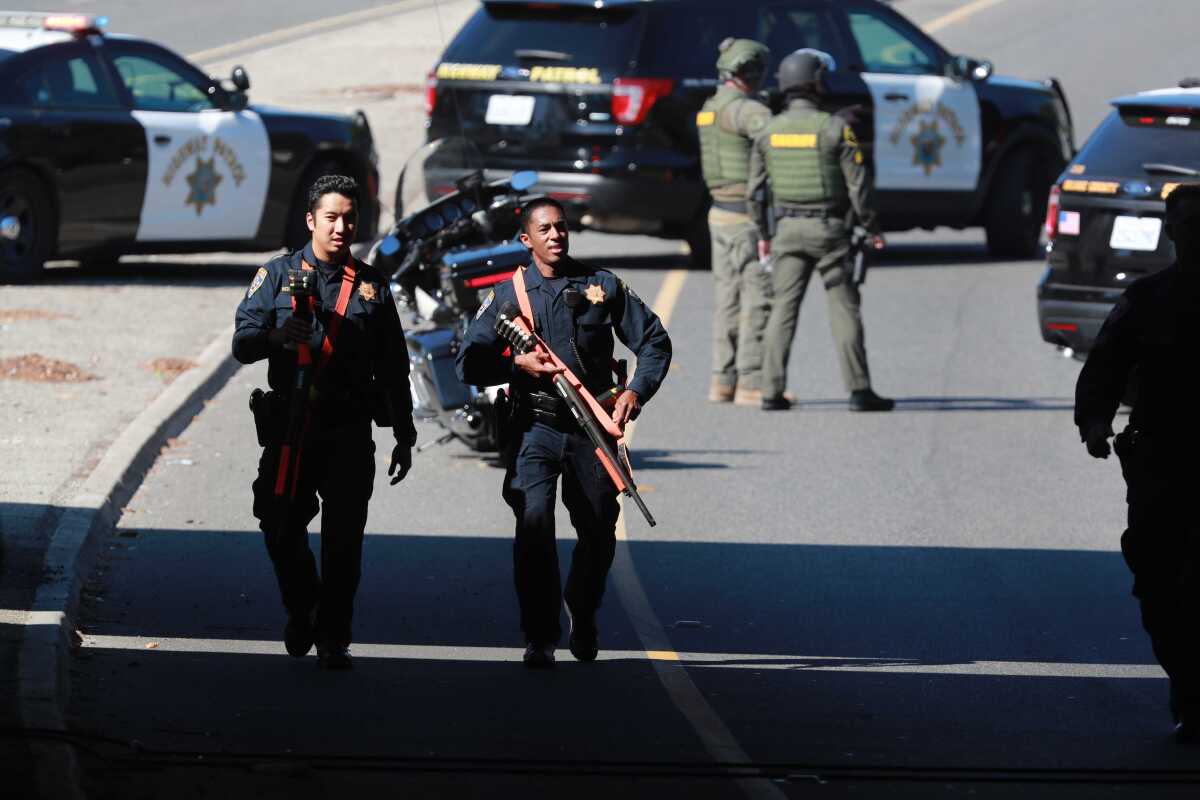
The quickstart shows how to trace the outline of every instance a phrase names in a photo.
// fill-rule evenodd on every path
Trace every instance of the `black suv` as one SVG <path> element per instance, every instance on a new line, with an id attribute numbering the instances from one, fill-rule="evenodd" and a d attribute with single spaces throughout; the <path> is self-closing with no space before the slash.
<path id="1" fill-rule="evenodd" d="M 1064 95 L 1055 80 L 1042 83 L 994 77 L 989 63 L 951 55 L 902 16 L 874 0 L 748 0 L 736 3 L 700 0 L 514 2 L 510 0 L 484 0 L 478 12 L 462 27 L 429 76 L 426 97 L 429 139 L 464 135 L 478 147 L 489 170 L 536 169 L 542 178 L 538 188 L 565 203 L 574 222 L 598 230 L 647 233 L 687 239 L 702 262 L 707 254 L 706 212 L 709 200 L 700 175 L 695 113 L 718 86 L 715 67 L 718 43 L 729 35 L 756 39 L 770 46 L 774 63 L 797 48 L 812 47 L 830 52 L 838 66 L 827 78 L 831 107 L 852 107 L 858 135 L 873 163 L 882 223 L 889 230 L 939 226 L 985 226 L 991 251 L 999 255 L 1029 257 L 1037 254 L 1048 186 L 1074 151 L 1071 121 Z"/>
<path id="2" fill-rule="evenodd" d="M 1051 189 L 1046 221 L 1048 264 L 1037 290 L 1039 321 L 1043 340 L 1081 358 L 1089 351 L 1103 321 L 1130 282 L 1168 266 L 1174 259 L 1174 247 L 1163 229 L 1166 196 L 1182 182 L 1200 181 L 1200 89 L 1174 88 L 1139 93 L 1111 100 L 1114 109 L 1093 133 Z"/>

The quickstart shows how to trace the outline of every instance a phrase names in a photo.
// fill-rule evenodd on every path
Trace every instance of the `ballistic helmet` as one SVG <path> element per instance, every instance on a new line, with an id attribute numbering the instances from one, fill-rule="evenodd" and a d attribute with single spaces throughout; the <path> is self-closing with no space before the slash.
<path id="1" fill-rule="evenodd" d="M 810 48 L 795 50 L 781 61 L 777 75 L 780 89 L 785 92 L 809 87 L 820 86 L 825 73 L 837 68 L 833 57 L 823 51 Z"/>
<path id="2" fill-rule="evenodd" d="M 750 39 L 739 39 L 730 37 L 725 39 L 718 45 L 719 55 L 716 64 L 720 78 L 727 80 L 737 76 L 756 88 L 766 71 L 770 56 L 770 51 L 764 44 Z"/>

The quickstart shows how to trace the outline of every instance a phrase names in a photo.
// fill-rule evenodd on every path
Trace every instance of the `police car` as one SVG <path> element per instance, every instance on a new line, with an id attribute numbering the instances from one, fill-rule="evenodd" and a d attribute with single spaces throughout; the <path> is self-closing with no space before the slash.
<path id="1" fill-rule="evenodd" d="M 730 36 L 758 39 L 771 48 L 774 69 L 784 55 L 807 46 L 831 53 L 837 65 L 827 78 L 832 107 L 852 107 L 857 135 L 873 165 L 882 225 L 889 230 L 939 226 L 984 226 L 993 254 L 1028 258 L 1037 255 L 1048 186 L 1073 153 L 1073 136 L 1066 98 L 1056 81 L 1035 82 L 994 76 L 990 63 L 952 55 L 894 10 L 873 0 L 541 0 L 483 0 L 480 10 L 459 31 L 427 78 L 426 104 L 430 140 L 463 134 L 478 146 L 488 168 L 501 172 L 533 168 L 542 177 L 538 188 L 566 204 L 574 221 L 590 228 L 686 238 L 702 259 L 707 250 L 707 196 L 700 174 L 695 114 L 716 88 L 717 43 Z"/>
<path id="2" fill-rule="evenodd" d="M 1164 229 L 1165 199 L 1180 183 L 1200 181 L 1200 82 L 1187 78 L 1177 87 L 1148 91 L 1112 99 L 1113 109 L 1093 133 L 1050 190 L 1046 221 L 1047 266 L 1037 290 L 1039 320 L 1043 340 L 1078 358 L 1086 355 L 1112 306 L 1132 281 L 1171 265 L 1175 250 Z"/>
<path id="3" fill-rule="evenodd" d="M 295 245 L 307 238 L 303 194 L 314 179 L 328 172 L 349 173 L 365 187 L 363 229 L 373 233 L 378 216 L 376 155 L 366 116 L 320 115 L 249 106 L 247 100 L 248 76 L 238 67 L 227 83 L 210 78 L 175 53 L 148 41 L 103 33 L 104 18 L 84 15 L 0 12 L 0 282 L 35 279 L 49 257 L 109 262 L 120 254 L 226 250 L 255 251 Z"/>

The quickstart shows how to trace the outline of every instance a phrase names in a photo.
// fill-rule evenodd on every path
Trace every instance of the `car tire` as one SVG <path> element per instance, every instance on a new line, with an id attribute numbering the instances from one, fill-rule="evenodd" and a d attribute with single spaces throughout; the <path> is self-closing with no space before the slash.
<path id="1" fill-rule="evenodd" d="M 55 214 L 50 195 L 41 179 L 27 170 L 17 169 L 0 173 L 0 222 L 11 218 L 15 220 L 15 234 L 10 227 L 11 239 L 0 234 L 0 283 L 24 283 L 36 280 L 44 270 L 44 262 L 52 255 L 55 227 Z"/>
<path id="2" fill-rule="evenodd" d="M 989 254 L 999 258 L 1028 259 L 1038 256 L 1050 182 L 1054 179 L 1046 162 L 1033 148 L 1023 148 L 1007 156 L 1001 163 L 990 188 L 990 194 L 984 214 L 984 224 Z"/>
<path id="3" fill-rule="evenodd" d="M 325 175 L 345 174 L 346 170 L 337 160 L 326 159 L 315 162 L 304 173 L 297 185 L 295 198 L 293 202 L 293 212 L 287 224 L 284 245 L 289 250 L 297 250 L 303 248 L 312 238 L 306 222 L 307 202 L 307 194 L 314 182 Z"/>
<path id="4" fill-rule="evenodd" d="M 711 270 L 712 250 L 711 237 L 707 220 L 707 208 L 704 213 L 691 223 L 685 232 L 685 239 L 691 252 L 690 261 L 691 268 L 695 270 Z"/>

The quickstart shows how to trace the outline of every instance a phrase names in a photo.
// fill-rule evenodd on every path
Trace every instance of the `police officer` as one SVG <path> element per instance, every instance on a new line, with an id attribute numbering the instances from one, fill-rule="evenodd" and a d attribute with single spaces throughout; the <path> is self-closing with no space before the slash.
<path id="1" fill-rule="evenodd" d="M 360 576 L 362 543 L 375 472 L 371 420 L 392 425 L 395 437 L 388 473 L 396 485 L 411 468 L 411 449 L 416 439 L 408 380 L 408 357 L 401 324 L 384 275 L 350 255 L 358 220 L 359 188 L 351 178 L 334 174 L 318 179 L 308 194 L 307 223 L 312 239 L 302 250 L 276 257 L 258 271 L 236 313 L 233 354 L 242 364 L 268 359 L 268 380 L 272 391 L 256 411 L 256 421 L 270 429 L 253 486 L 254 512 L 264 532 L 288 617 L 284 638 L 287 651 L 292 657 L 304 657 L 316 641 L 319 665 L 333 670 L 352 667 L 349 649 L 353 603 Z M 297 368 L 297 348 L 307 343 L 317 363 L 314 390 L 303 406 L 309 432 L 289 459 L 301 459 L 294 500 L 282 501 L 275 496 L 287 412 Z M 288 281 L 289 269 L 315 271 L 315 308 L 310 322 L 293 314 Z M 308 546 L 306 527 L 321 510 L 321 573 Z M 337 314 L 341 293 L 346 292 L 344 314 Z"/>
<path id="2" fill-rule="evenodd" d="M 713 373 L 708 400 L 758 406 L 761 401 L 762 336 L 770 309 L 771 280 L 757 258 L 758 229 L 747 213 L 746 196 L 752 140 L 771 120 L 769 108 L 751 96 L 760 88 L 769 60 L 769 48 L 754 40 L 729 38 L 721 41 L 716 65 L 722 85 L 697 115 L 703 176 L 713 200 L 708 219 L 712 248 L 712 270 L 714 290 L 713 341 Z"/>
<path id="3" fill-rule="evenodd" d="M 502 494 L 516 517 L 514 552 L 515 581 L 526 648 L 523 659 L 529 668 L 551 668 L 560 634 L 560 610 L 564 601 L 571 626 L 569 648 L 580 661 L 593 661 L 599 650 L 595 619 L 615 550 L 615 526 L 619 511 L 617 492 L 598 459 L 592 444 L 555 392 L 549 378 L 558 371 L 544 354 L 505 355 L 507 345 L 495 332 L 497 310 L 519 302 L 512 281 L 497 285 L 469 328 L 456 360 L 458 375 L 466 383 L 482 386 L 508 383 L 518 410 L 504 455 L 508 463 Z M 532 264 L 522 270 L 537 333 L 594 395 L 613 387 L 613 333 L 637 355 L 636 373 L 615 401 L 611 419 L 622 428 L 656 392 L 667 373 L 671 358 L 671 342 L 660 320 L 629 287 L 609 272 L 570 259 L 568 227 L 562 206 L 550 198 L 532 200 L 523 210 L 521 240 L 532 252 Z M 554 519 L 556 487 L 561 475 L 564 502 L 578 536 L 564 592 L 560 586 Z"/>
<path id="4" fill-rule="evenodd" d="M 772 306 L 765 333 L 762 408 L 768 410 L 790 409 L 791 401 L 784 396 L 787 363 L 803 297 L 814 268 L 820 274 L 826 290 L 831 325 L 845 385 L 850 393 L 849 408 L 855 411 L 889 411 L 895 404 L 871 390 L 860 310 L 860 291 L 851 279 L 848 258 L 852 228 L 847 219 L 850 209 L 873 236 L 873 247 L 883 247 L 871 201 L 871 181 L 852 128 L 843 117 L 820 109 L 823 73 L 834 63 L 829 55 L 815 50 L 799 50 L 784 58 L 777 74 L 788 103 L 786 110 L 771 121 L 756 139 L 751 154 L 748 209 L 760 228 L 759 257 L 774 257 Z M 774 207 L 764 201 L 768 183 Z M 777 226 L 772 239 L 768 235 L 775 221 Z"/>
<path id="5" fill-rule="evenodd" d="M 1136 390 L 1128 425 L 1113 443 L 1127 484 L 1128 526 L 1121 539 L 1121 551 L 1134 577 L 1133 592 L 1140 602 L 1142 620 L 1157 658 L 1170 678 L 1170 708 L 1178 739 L 1195 739 L 1200 730 L 1200 638 L 1195 631 L 1200 618 L 1200 529 L 1197 524 L 1195 465 L 1200 443 L 1195 397 L 1187 377 L 1200 344 L 1200 185 L 1184 185 L 1167 196 L 1165 230 L 1174 243 L 1177 258 L 1171 267 L 1130 284 L 1106 319 L 1077 381 L 1074 420 L 1090 455 L 1107 459 L 1114 415 L 1136 373 Z"/>

